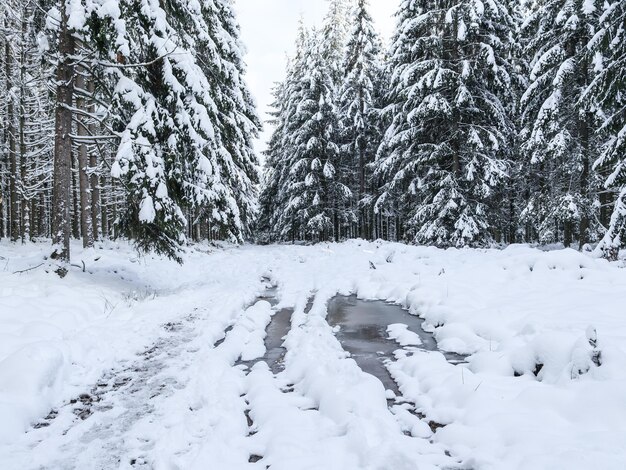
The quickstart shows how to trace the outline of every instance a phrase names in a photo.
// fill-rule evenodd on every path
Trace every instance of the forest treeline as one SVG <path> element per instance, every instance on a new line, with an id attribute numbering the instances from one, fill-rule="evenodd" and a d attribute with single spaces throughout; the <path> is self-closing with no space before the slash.
<path id="1" fill-rule="evenodd" d="M 142 250 L 154 250 L 179 260 L 182 247 L 190 240 L 324 241 L 351 238 L 386 239 L 446 247 L 480 246 L 525 242 L 584 247 L 595 242 L 606 257 L 615 258 L 626 237 L 626 2 L 619 0 L 403 0 L 396 15 L 397 27 L 389 46 L 380 41 L 365 0 L 329 0 L 327 16 L 319 29 L 300 25 L 295 54 L 290 58 L 285 78 L 274 90 L 273 132 L 261 170 L 253 145 L 262 127 L 244 77 L 243 49 L 232 0 L 5 0 L 0 7 L 0 237 L 17 241 L 53 239 L 52 257 L 62 264 L 70 260 L 70 239 L 81 239 L 86 247 L 103 238 L 128 237 Z"/>
<path id="2" fill-rule="evenodd" d="M 397 26 L 389 49 L 382 45 L 369 13 L 367 0 L 333 0 L 321 29 L 300 27 L 296 52 L 289 63 L 285 79 L 275 88 L 274 132 L 267 153 L 266 181 L 261 197 L 261 231 L 270 240 L 328 240 L 354 237 L 391 239 L 443 247 L 485 246 L 518 242 L 557 243 L 581 248 L 596 241 L 604 255 L 613 258 L 626 239 L 626 2 L 598 0 L 536 0 L 522 3 L 518 0 L 403 0 L 397 13 Z"/>
<path id="3" fill-rule="evenodd" d="M 123 236 L 133 239 L 140 249 L 156 251 L 177 259 L 186 239 L 227 239 L 240 242 L 249 237 L 259 179 L 258 160 L 252 146 L 261 126 L 251 95 L 243 80 L 244 66 L 238 26 L 231 0 L 161 0 L 5 0 L 0 7 L 0 92 L 3 97 L 0 112 L 0 236 L 16 241 L 51 237 L 54 245 L 53 257 L 62 264 L 70 259 L 70 238 L 82 239 L 84 246 L 91 246 L 95 240 Z"/>

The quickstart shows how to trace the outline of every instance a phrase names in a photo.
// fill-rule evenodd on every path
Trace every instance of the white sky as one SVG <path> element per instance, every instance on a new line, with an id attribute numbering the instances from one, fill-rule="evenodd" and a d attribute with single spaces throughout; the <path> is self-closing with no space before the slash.
<path id="1" fill-rule="evenodd" d="M 323 0 L 235 0 L 243 41 L 248 49 L 245 59 L 247 66 L 246 80 L 257 102 L 259 113 L 263 121 L 268 120 L 267 112 L 272 101 L 271 91 L 274 84 L 284 78 L 287 55 L 292 53 L 297 33 L 298 22 L 301 15 L 308 26 L 320 25 L 327 8 L 327 2 Z M 370 9 L 378 30 L 386 40 L 392 33 L 395 23 L 393 16 L 401 0 L 370 0 Z M 269 125 L 264 123 L 264 131 L 256 150 L 263 150 L 271 132 Z"/>

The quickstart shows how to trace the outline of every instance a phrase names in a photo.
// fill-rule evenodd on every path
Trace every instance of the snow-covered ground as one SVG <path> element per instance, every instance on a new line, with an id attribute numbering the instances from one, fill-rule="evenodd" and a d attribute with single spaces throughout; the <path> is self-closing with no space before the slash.
<path id="1" fill-rule="evenodd" d="M 45 272 L 48 244 L 19 246 L 0 242 L 0 469 L 80 468 L 231 469 L 431 469 L 626 469 L 626 268 L 570 250 L 544 252 L 519 245 L 503 250 L 449 250 L 357 241 L 313 246 L 226 247 L 221 249 L 199 246 L 189 250 L 184 267 L 156 257 L 138 257 L 128 245 L 105 244 L 83 252 L 76 245 L 74 259 L 85 261 L 86 273 L 75 267 L 64 280 Z M 400 324 L 388 330 L 399 343 L 395 361 L 388 366 L 411 413 L 386 401 L 389 396 L 376 378 L 363 372 L 345 352 L 325 319 L 327 302 L 338 293 L 396 302 L 423 318 L 442 349 L 470 355 L 466 364 L 449 364 L 441 353 L 420 351 L 413 336 Z M 293 307 L 284 371 L 274 375 L 263 361 L 246 367 L 264 354 L 264 332 L 276 310 Z M 269 282 L 278 285 L 278 306 L 259 299 Z M 589 344 L 597 331 L 597 349 Z M 428 422 L 443 424 L 433 432 Z M 600 368 L 592 359 L 600 351 Z M 45 263 L 35 270 L 16 272 Z"/>

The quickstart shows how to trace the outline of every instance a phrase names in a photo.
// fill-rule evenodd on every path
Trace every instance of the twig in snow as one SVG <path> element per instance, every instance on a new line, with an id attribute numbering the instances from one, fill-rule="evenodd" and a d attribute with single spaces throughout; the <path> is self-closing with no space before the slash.
<path id="1" fill-rule="evenodd" d="M 82 260 L 81 259 L 82 266 L 75 264 L 71 264 L 72 267 L 76 267 L 77 268 L 82 269 L 82 272 L 86 272 L 86 266 L 84 261 Z"/>
<path id="2" fill-rule="evenodd" d="M 12 274 L 19 274 L 27 272 L 38 268 L 44 265 L 46 263 L 42 263 L 38 265 L 24 270 L 21 270 L 13 272 Z"/>

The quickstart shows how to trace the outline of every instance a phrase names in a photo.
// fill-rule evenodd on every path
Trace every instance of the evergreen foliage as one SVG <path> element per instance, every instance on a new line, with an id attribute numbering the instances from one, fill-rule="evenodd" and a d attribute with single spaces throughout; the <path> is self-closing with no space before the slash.
<path id="1" fill-rule="evenodd" d="M 595 231 L 591 225 L 596 204 L 597 179 L 590 172 L 591 165 L 597 157 L 598 141 L 596 137 L 597 120 L 594 107 L 582 100 L 582 95 L 593 78 L 593 64 L 586 45 L 594 35 L 598 11 L 592 0 L 552 0 L 537 4 L 523 27 L 528 39 L 526 50 L 531 58 L 529 84 L 521 99 L 524 128 L 522 135 L 522 146 L 528 170 L 531 195 L 521 217 L 529 224 L 539 240 L 544 243 L 563 241 L 567 247 L 577 238 L 584 245 Z"/>
<path id="2" fill-rule="evenodd" d="M 6 0 L 0 7 L 0 92 L 6 97 L 0 105 L 0 236 L 23 242 L 40 237 L 52 239 L 57 273 L 66 274 L 71 238 L 81 238 L 86 248 L 101 238 L 129 237 L 143 251 L 154 250 L 177 260 L 189 240 L 227 240 L 241 244 L 256 232 L 258 241 L 316 241 L 383 238 L 443 247 L 485 246 L 518 242 L 587 246 L 598 241 L 597 253 L 614 260 L 626 243 L 626 6 L 623 0 L 547 0 L 535 3 L 518 0 L 401 0 L 397 15 L 397 26 L 388 50 L 379 38 L 366 0 L 329 0 L 327 13 L 319 30 L 300 24 L 295 53 L 289 60 L 284 80 L 275 85 L 270 137 L 262 176 L 253 146 L 262 126 L 245 81 L 244 53 L 232 0 Z"/>

